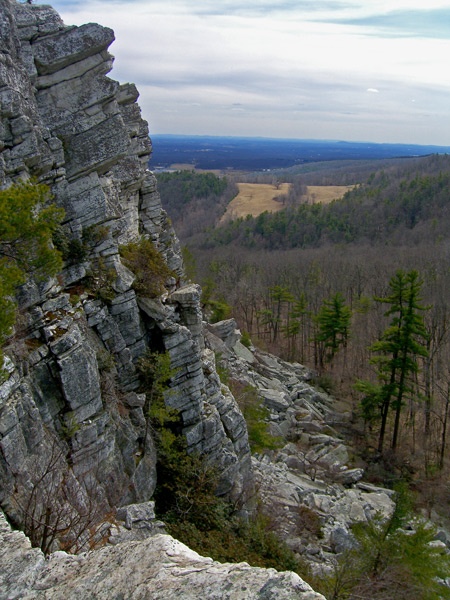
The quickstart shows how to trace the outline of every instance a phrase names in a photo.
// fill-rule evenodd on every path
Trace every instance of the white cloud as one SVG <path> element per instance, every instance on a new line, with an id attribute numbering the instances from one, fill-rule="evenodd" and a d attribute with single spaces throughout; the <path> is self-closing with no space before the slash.
<path id="1" fill-rule="evenodd" d="M 68 25 L 96 21 L 114 29 L 117 38 L 110 51 L 117 57 L 112 76 L 122 81 L 135 81 L 141 93 L 140 103 L 153 131 L 173 133 L 222 133 L 306 137 L 317 137 L 450 144 L 450 106 L 445 109 L 441 98 L 450 95 L 450 80 L 442 76 L 450 70 L 450 40 L 379 34 L 375 24 L 354 25 L 351 19 L 381 15 L 397 10 L 423 9 L 423 0 L 346 0 L 246 1 L 230 0 L 193 3 L 183 0 L 85 1 L 69 4 L 62 0 L 53 3 Z M 450 0 L 427 0 L 427 8 L 450 8 Z M 426 108 L 429 128 L 417 126 Z M 176 111 L 177 119 L 167 120 L 168 111 Z M 239 104 L 245 110 L 229 110 Z M 374 123 L 376 114 L 382 121 Z"/>

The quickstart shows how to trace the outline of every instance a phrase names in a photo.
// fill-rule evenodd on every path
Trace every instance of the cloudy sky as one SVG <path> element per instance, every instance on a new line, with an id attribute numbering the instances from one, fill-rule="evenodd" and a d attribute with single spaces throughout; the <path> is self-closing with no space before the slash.
<path id="1" fill-rule="evenodd" d="M 153 133 L 258 136 L 450 145 L 450 0 L 197 0 L 48 0 L 58 11 L 67 25 L 97 22 L 115 29 L 116 40 L 109 50 L 116 57 L 112 77 L 122 82 L 134 81 L 140 92 L 140 105 Z"/>

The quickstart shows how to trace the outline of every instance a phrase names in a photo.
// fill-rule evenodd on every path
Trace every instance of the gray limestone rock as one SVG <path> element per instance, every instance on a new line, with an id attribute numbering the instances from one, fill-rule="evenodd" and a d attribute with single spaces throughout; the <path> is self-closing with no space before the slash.
<path id="1" fill-rule="evenodd" d="M 240 339 L 241 335 L 237 327 L 236 321 L 233 319 L 229 319 L 212 324 L 208 324 L 208 330 L 223 341 L 227 347 L 231 349 L 236 343 Z"/>
<path id="2" fill-rule="evenodd" d="M 124 542 L 113 546 L 109 545 L 90 553 L 74 556 L 61 552 L 53 553 L 49 560 L 45 560 L 40 550 L 31 548 L 29 542 L 23 534 L 11 530 L 4 518 L 0 513 L 0 588 L 6 598 L 45 598 L 49 600 L 60 598 L 89 598 L 108 599 L 112 597 L 160 599 L 181 598 L 188 600 L 197 600 L 201 598 L 247 600 L 324 600 L 322 595 L 317 593 L 295 573 L 250 567 L 247 563 L 232 564 L 226 563 L 222 564 L 201 556 L 167 535 L 158 534 L 141 542 Z"/>
<path id="3" fill-rule="evenodd" d="M 23 534 L 12 531 L 0 513 L 0 591 L 3 597 L 14 599 L 24 598 L 33 599 L 44 598 L 48 600 L 89 598 L 106 599 L 113 597 L 165 600 L 169 598 L 182 598 L 186 600 L 197 600 L 204 598 L 222 600 L 324 600 L 323 596 L 314 592 L 310 586 L 294 573 L 251 567 L 246 563 L 232 564 L 215 562 L 194 552 L 168 535 L 158 534 L 140 542 L 132 541 L 103 547 L 98 550 L 77 556 L 56 551 L 47 561 L 39 549 L 31 549 L 30 544 Z"/>
<path id="4" fill-rule="evenodd" d="M 39 75 L 53 73 L 82 60 L 92 55 L 96 54 L 109 47 L 114 39 L 114 34 L 112 30 L 96 24 L 91 23 L 78 27 L 66 28 L 56 33 L 37 39 L 33 45 L 33 53 L 38 71 Z"/>
<path id="5" fill-rule="evenodd" d="M 189 450 L 207 454 L 220 473 L 220 491 L 239 495 L 251 482 L 250 452 L 244 420 L 231 394 L 222 392 L 218 376 L 205 368 L 202 353 L 204 347 L 199 285 L 185 285 L 179 242 L 161 205 L 155 177 L 147 168 L 151 149 L 148 128 L 137 103 L 138 93 L 134 84 L 120 85 L 106 75 L 113 65 L 108 50 L 115 34 L 101 25 L 65 26 L 52 7 L 0 0 L 2 44 L 0 60 L 0 185 L 35 176 L 50 186 L 55 202 L 65 210 L 64 235 L 84 252 L 82 260 L 70 255 L 60 276 L 44 285 L 28 282 L 20 289 L 19 300 L 29 326 L 30 338 L 20 343 L 38 346 L 13 365 L 8 378 L 0 388 L 0 444 L 8 459 L 4 480 L 8 482 L 2 504 L 7 506 L 17 471 L 27 472 L 27 445 L 34 448 L 54 435 L 68 445 L 68 467 L 81 484 L 87 473 L 111 508 L 121 504 L 149 501 L 155 486 L 156 451 L 146 423 L 145 398 L 140 392 L 136 362 L 148 351 L 168 351 L 175 372 L 166 404 L 180 409 Z M 142 235 L 150 238 L 175 275 L 167 282 L 167 293 L 158 299 L 137 298 L 133 287 L 134 275 L 120 262 L 119 245 L 137 240 Z"/>
<path id="6" fill-rule="evenodd" d="M 155 519 L 154 502 L 150 501 L 145 503 L 129 505 L 119 508 L 116 515 L 118 520 L 124 521 L 126 529 L 139 528 L 148 528 Z"/>

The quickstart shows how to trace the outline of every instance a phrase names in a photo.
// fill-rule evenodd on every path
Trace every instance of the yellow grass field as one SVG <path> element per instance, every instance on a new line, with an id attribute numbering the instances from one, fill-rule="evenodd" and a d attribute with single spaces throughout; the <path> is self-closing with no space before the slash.
<path id="1" fill-rule="evenodd" d="M 290 184 L 286 183 L 281 184 L 278 188 L 271 184 L 238 183 L 239 193 L 229 204 L 225 213 L 219 222 L 223 223 L 230 220 L 249 215 L 256 216 L 265 211 L 276 212 L 284 208 L 284 203 L 274 200 L 274 198 L 288 193 Z M 305 201 L 311 203 L 328 203 L 335 199 L 341 198 L 348 190 L 355 186 L 308 186 Z"/>
<path id="2" fill-rule="evenodd" d="M 289 191 L 289 184 L 285 183 L 281 184 L 278 188 L 271 184 L 238 183 L 239 193 L 229 204 L 226 211 L 220 221 L 223 222 L 248 215 L 257 216 L 265 211 L 275 212 L 284 208 L 283 203 L 274 200 L 275 197 L 285 194 Z"/>
<path id="3" fill-rule="evenodd" d="M 177 171 L 183 171 L 187 170 L 189 171 L 193 171 L 195 170 L 195 166 L 194 164 L 186 163 L 174 163 L 169 166 L 170 170 Z"/>
<path id="4" fill-rule="evenodd" d="M 328 203 L 336 199 L 343 197 L 346 192 L 354 188 L 354 184 L 349 186 L 307 186 L 307 198 L 310 203 Z"/>

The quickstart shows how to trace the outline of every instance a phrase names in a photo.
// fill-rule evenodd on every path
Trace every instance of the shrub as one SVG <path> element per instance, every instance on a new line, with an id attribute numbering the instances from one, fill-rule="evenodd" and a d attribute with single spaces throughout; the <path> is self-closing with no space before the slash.
<path id="1" fill-rule="evenodd" d="M 16 288 L 25 282 L 28 277 L 33 277 L 37 280 L 44 280 L 48 277 L 57 274 L 62 265 L 60 252 L 55 249 L 52 243 L 52 236 L 64 215 L 64 211 L 49 203 L 50 196 L 48 188 L 44 185 L 34 185 L 28 182 L 15 185 L 0 191 L 0 348 L 11 333 L 16 319 L 16 306 L 14 299 Z M 3 365 L 3 355 L 0 349 L 0 371 Z"/>
<path id="2" fill-rule="evenodd" d="M 430 544 L 435 537 L 435 530 L 423 520 L 412 517 L 411 500 L 404 485 L 397 490 L 395 510 L 390 518 L 384 519 L 378 514 L 367 522 L 356 523 L 352 530 L 355 541 L 354 547 L 341 555 L 337 560 L 334 573 L 328 578 L 322 578 L 313 584 L 320 591 L 334 600 L 353 598 L 371 598 L 375 600 L 385 600 L 386 598 L 428 600 L 441 600 L 450 598 L 450 589 L 443 581 L 450 571 L 450 554 Z"/>
<path id="3" fill-rule="evenodd" d="M 91 269 L 84 281 L 86 287 L 86 291 L 98 299 L 109 302 L 115 297 L 115 292 L 113 286 L 116 276 L 114 269 L 108 268 L 103 258 L 99 257 L 92 265 Z"/>
<path id="4" fill-rule="evenodd" d="M 248 332 L 247 331 L 243 331 L 241 337 L 241 342 L 246 348 L 250 348 L 252 344 L 250 336 Z"/>
<path id="5" fill-rule="evenodd" d="M 158 296 L 163 293 L 165 284 L 168 278 L 175 275 L 169 268 L 161 255 L 150 240 L 144 238 L 137 242 L 133 242 L 120 247 L 119 249 L 124 265 L 130 269 L 136 277 L 133 286 L 136 292 L 141 296 L 154 297 Z"/>
<path id="6" fill-rule="evenodd" d="M 244 385 L 236 381 L 231 381 L 229 385 L 240 407 L 246 421 L 250 446 L 253 453 L 259 453 L 280 448 L 283 444 L 282 438 L 271 435 L 267 421 L 269 413 L 268 409 L 263 405 L 261 400 L 258 396 L 257 391 L 252 385 Z"/>
<path id="7" fill-rule="evenodd" d="M 220 562 L 246 562 L 253 566 L 272 568 L 282 571 L 290 570 L 296 572 L 300 575 L 305 576 L 307 569 L 281 539 L 274 532 L 270 531 L 271 524 L 262 513 L 258 513 L 248 520 L 229 515 L 225 510 L 224 516 L 217 527 L 210 529 L 203 530 L 187 520 L 169 523 L 168 529 L 171 535 L 182 541 L 201 554 L 208 556 Z"/>
<path id="8" fill-rule="evenodd" d="M 216 371 L 221 383 L 225 385 L 229 385 L 230 378 L 230 374 L 228 369 L 221 360 L 222 354 L 221 352 L 215 352 Z"/>

